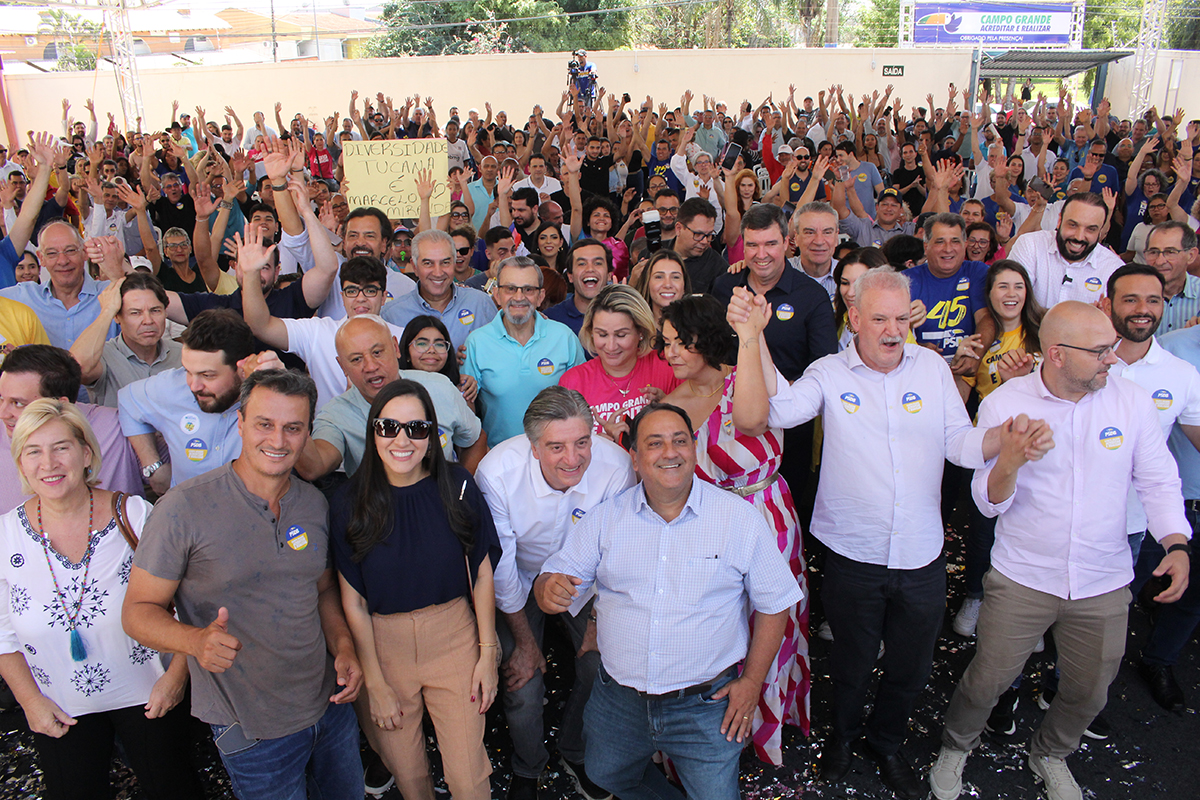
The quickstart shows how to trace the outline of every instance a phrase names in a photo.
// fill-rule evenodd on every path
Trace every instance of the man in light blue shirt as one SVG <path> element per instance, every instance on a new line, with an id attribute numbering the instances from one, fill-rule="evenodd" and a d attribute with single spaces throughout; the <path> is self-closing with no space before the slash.
<path id="1" fill-rule="evenodd" d="M 47 224 L 40 230 L 38 242 L 40 264 L 50 273 L 50 281 L 44 284 L 25 282 L 0 290 L 0 294 L 25 304 L 36 312 L 52 345 L 69 350 L 77 338 L 100 315 L 99 293 L 108 285 L 108 281 L 95 281 L 87 273 L 85 266 L 87 255 L 82 237 L 74 227 L 64 221 L 59 220 Z M 106 274 L 121 274 L 124 257 L 123 246 L 119 245 L 106 253 L 101 266 Z M 118 334 L 118 328 L 114 324 L 109 327 L 108 339 Z"/>
<path id="2" fill-rule="evenodd" d="M 122 430 L 130 442 L 152 489 L 160 495 L 175 485 L 233 461 L 241 453 L 241 439 L 237 423 L 238 401 L 243 375 L 261 368 L 283 368 L 277 357 L 267 352 L 253 359 L 253 335 L 242 317 L 230 309 L 213 309 L 196 314 L 183 338 L 182 366 L 124 386 L 118 391 L 118 412 Z M 156 442 L 156 432 L 166 441 L 169 459 L 161 460 Z"/>
<path id="3" fill-rule="evenodd" d="M 455 258 L 454 243 L 450 236 L 441 230 L 433 229 L 418 234 L 412 241 L 413 260 L 418 281 L 417 290 L 390 301 L 381 311 L 381 317 L 402 329 L 416 316 L 429 315 L 441 320 L 448 330 L 452 344 L 456 350 L 465 344 L 468 334 L 492 321 L 496 314 L 496 306 L 491 297 L 479 290 L 457 285 L 454 280 Z"/>
<path id="4" fill-rule="evenodd" d="M 683 798 L 649 762 L 658 749 L 671 757 L 688 796 L 722 800 L 738 799 L 738 763 L 770 663 L 781 646 L 788 610 L 804 597 L 763 517 L 746 502 L 695 477 L 696 449 L 691 421 L 681 408 L 652 402 L 630 423 L 634 469 L 643 481 L 595 507 L 568 533 L 563 549 L 545 561 L 533 591 L 544 613 L 579 612 L 593 583 L 596 587 L 597 632 L 602 661 L 584 715 L 587 772 L 593 782 L 620 797 Z M 754 628 L 751 636 L 748 608 L 753 608 Z M 739 678 L 736 665 L 746 663 Z"/>
<path id="5" fill-rule="evenodd" d="M 475 208 L 471 221 L 474 228 L 481 232 L 486 230 L 487 215 L 488 209 L 493 199 L 493 193 L 496 188 L 499 169 L 498 160 L 493 156 L 488 155 L 482 159 L 479 166 L 480 172 L 480 179 L 468 183 L 467 188 L 471 195 Z"/>
<path id="6" fill-rule="evenodd" d="M 1156 269 L 1163 278 L 1165 284 L 1162 321 L 1155 335 L 1160 338 L 1170 332 L 1183 329 L 1192 318 L 1200 315 L 1200 278 L 1189 274 L 1187 268 L 1197 254 L 1197 233 L 1187 225 L 1173 219 L 1155 226 L 1148 234 L 1144 254 L 1145 262 Z"/>
<path id="7" fill-rule="evenodd" d="M 557 385 L 565 371 L 586 361 L 579 339 L 569 327 L 541 316 L 536 310 L 544 298 L 543 273 L 529 257 L 511 257 L 499 265 L 494 293 L 501 306 L 501 313 L 490 323 L 468 336 L 466 356 L 462 372 L 476 379 L 484 409 L 483 427 L 492 446 L 523 432 L 522 423 L 524 412 L 536 395 L 547 386 Z"/>
<path id="8" fill-rule="evenodd" d="M 727 137 L 719 125 L 714 125 L 715 113 L 712 109 L 706 108 L 703 113 L 703 122 L 696 130 L 694 140 L 699 147 L 715 159 L 720 151 L 727 141 Z"/>

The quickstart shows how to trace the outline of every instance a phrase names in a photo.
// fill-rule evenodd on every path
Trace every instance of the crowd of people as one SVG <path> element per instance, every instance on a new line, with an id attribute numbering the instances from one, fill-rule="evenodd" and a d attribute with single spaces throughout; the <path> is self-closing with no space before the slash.
<path id="1" fill-rule="evenodd" d="M 810 736 L 810 633 L 830 640 L 831 733 L 821 744 L 819 779 L 837 784 L 864 753 L 897 797 L 955 800 L 982 735 L 1011 735 L 1024 664 L 1052 636 L 1058 666 L 1037 697 L 1046 714 L 1029 743 L 1028 767 L 1052 800 L 1083 798 L 1066 760 L 1085 738 L 1111 735 L 1101 711 L 1124 654 L 1129 606 L 1135 595 L 1155 614 L 1155 628 L 1135 661 L 1157 704 L 1177 712 L 1187 701 L 1173 670 L 1200 617 L 1189 544 L 1200 505 L 1200 123 L 1175 114 L 1120 120 L 1109 109 L 980 85 L 906 108 L 890 86 L 857 96 L 833 85 L 811 97 L 732 103 L 687 91 L 675 107 L 569 83 L 552 116 L 435 107 L 434 98 L 351 95 L 346 118 L 252 114 L 173 111 L 164 131 L 100 129 L 92 102 L 12 152 L 0 145 L 0 439 L 12 456 L 0 461 L 0 674 L 25 713 L 49 799 L 106 797 L 114 741 L 147 798 L 202 798 L 190 755 L 192 717 L 207 725 L 238 798 L 376 797 L 395 785 L 407 800 L 434 800 L 423 721 L 428 711 L 449 793 L 458 800 L 493 797 L 484 719 L 499 705 L 511 744 L 510 800 L 535 799 L 553 752 L 583 798 L 737 798 L 741 751 L 781 765 L 786 725 Z M 343 143 L 388 138 L 444 138 L 448 175 L 418 174 L 419 215 L 405 220 L 347 203 Z M 956 635 L 975 638 L 975 654 L 945 711 L 941 751 L 925 776 L 902 753 L 918 696 L 928 682 L 948 603 Z M 947 597 L 944 515 L 968 506 L 966 597 Z M 562 669 L 571 691 L 561 711 L 544 703 L 549 670 Z M 550 666 L 543 649 L 551 626 L 568 638 L 575 658 Z M 449 214 L 429 211 L 436 186 L 450 189 Z"/>

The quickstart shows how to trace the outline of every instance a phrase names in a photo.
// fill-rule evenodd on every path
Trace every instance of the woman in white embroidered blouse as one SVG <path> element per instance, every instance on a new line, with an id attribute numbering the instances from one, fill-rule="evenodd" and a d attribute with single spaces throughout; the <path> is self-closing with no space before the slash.
<path id="1" fill-rule="evenodd" d="M 188 679 L 186 659 L 176 658 L 165 673 L 157 652 L 139 645 L 121 630 L 121 607 L 133 559 L 132 547 L 151 508 L 142 498 L 129 497 L 125 506 L 131 537 L 128 541 L 114 518 L 113 493 L 95 488 L 100 465 L 99 446 L 86 420 L 73 405 L 56 399 L 39 399 L 25 407 L 12 435 L 12 456 L 19 469 L 23 492 L 35 495 L 0 519 L 0 644 L 0 673 L 24 709 L 44 776 L 45 798 L 108 797 L 109 769 L 114 735 L 120 735 L 127 758 L 148 798 L 201 798 L 204 794 L 189 760 L 190 742 L 187 709 L 177 708 Z"/>

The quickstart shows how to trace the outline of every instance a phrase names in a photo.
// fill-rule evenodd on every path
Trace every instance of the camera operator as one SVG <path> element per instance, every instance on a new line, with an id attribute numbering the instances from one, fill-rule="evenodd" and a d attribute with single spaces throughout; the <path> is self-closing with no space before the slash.
<path id="1" fill-rule="evenodd" d="M 594 104 L 596 97 L 596 89 L 598 80 L 595 64 L 587 60 L 587 52 L 581 48 L 572 53 L 572 58 L 568 66 L 568 83 L 576 86 L 579 92 L 579 97 L 589 105 Z"/>

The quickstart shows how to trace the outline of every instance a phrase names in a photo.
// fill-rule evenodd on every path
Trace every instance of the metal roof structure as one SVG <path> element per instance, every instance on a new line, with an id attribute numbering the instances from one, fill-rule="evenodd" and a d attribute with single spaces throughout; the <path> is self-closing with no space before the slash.
<path id="1" fill-rule="evenodd" d="M 1065 78 L 1088 70 L 1094 67 L 1133 55 L 1133 50 L 1026 50 L 985 51 L 980 65 L 979 77 L 1004 78 L 1015 76 L 1041 78 Z"/>

